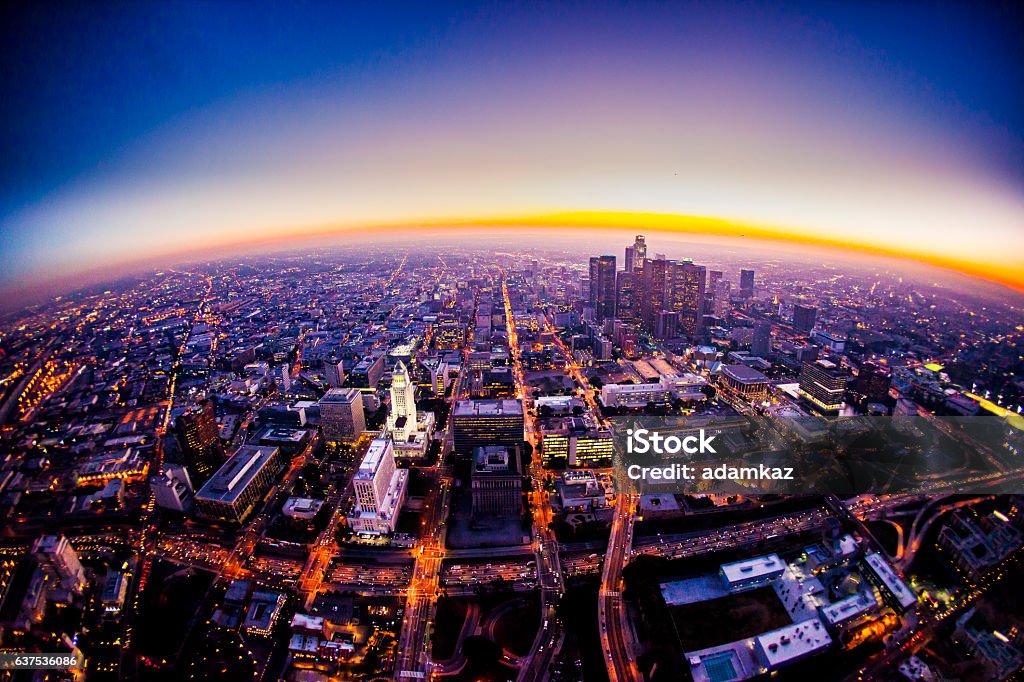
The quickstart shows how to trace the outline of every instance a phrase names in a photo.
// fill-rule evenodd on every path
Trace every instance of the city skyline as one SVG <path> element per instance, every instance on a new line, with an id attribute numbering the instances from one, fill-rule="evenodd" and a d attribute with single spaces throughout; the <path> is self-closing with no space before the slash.
<path id="1" fill-rule="evenodd" d="M 888 263 L 825 261 L 785 249 L 752 251 L 610 231 L 611 244 L 514 240 L 502 245 L 388 241 L 215 259 L 111 282 L 4 315 L 0 324 L 0 512 L 12 520 L 0 542 L 0 645 L 20 655 L 61 654 L 62 677 L 117 681 L 409 679 L 676 682 L 775 678 L 894 682 L 909 669 L 975 680 L 1007 679 L 1024 665 L 1024 608 L 1008 597 L 1024 572 L 1024 401 L 1019 294 Z"/>

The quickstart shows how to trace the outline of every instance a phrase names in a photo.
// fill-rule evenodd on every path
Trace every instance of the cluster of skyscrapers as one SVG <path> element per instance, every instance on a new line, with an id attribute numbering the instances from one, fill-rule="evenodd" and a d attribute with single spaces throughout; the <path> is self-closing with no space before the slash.
<path id="1" fill-rule="evenodd" d="M 589 264 L 589 300 L 596 322 L 614 319 L 641 325 L 657 339 L 670 339 L 681 337 L 698 340 L 705 331 L 706 317 L 715 313 L 717 300 L 724 298 L 728 304 L 729 287 L 722 277 L 722 271 L 708 271 L 706 267 L 695 263 L 691 259 L 669 260 L 662 254 L 647 258 L 647 246 L 644 236 L 638 234 L 633 244 L 625 249 L 625 268 L 617 271 L 615 255 L 591 256 Z M 751 298 L 754 291 L 754 270 L 742 270 L 740 278 L 740 297 Z"/>

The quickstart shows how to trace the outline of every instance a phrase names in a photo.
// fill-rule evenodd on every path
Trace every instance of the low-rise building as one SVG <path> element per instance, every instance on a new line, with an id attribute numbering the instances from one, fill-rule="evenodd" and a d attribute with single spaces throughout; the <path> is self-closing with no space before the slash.
<path id="1" fill-rule="evenodd" d="M 834 641 L 819 618 L 813 618 L 771 631 L 755 637 L 755 649 L 758 660 L 766 671 L 771 672 L 821 651 L 831 646 Z"/>
<path id="2" fill-rule="evenodd" d="M 734 591 L 747 589 L 766 584 L 782 575 L 785 570 L 786 565 L 777 553 L 734 562 L 722 564 L 720 568 L 720 576 L 727 589 Z"/>
<path id="3" fill-rule="evenodd" d="M 195 495 L 195 506 L 199 515 L 209 519 L 233 522 L 241 522 L 252 512 L 256 504 L 273 483 L 280 469 L 279 449 L 275 447 L 246 446 L 241 447 L 210 479 Z"/>
<path id="4" fill-rule="evenodd" d="M 865 556 L 864 562 L 868 569 L 865 574 L 879 589 L 884 598 L 895 609 L 902 613 L 910 609 L 917 604 L 917 597 L 887 561 L 879 553 L 870 553 Z"/>
<path id="5" fill-rule="evenodd" d="M 288 518 L 308 521 L 313 519 L 319 511 L 323 505 L 323 501 L 307 498 L 292 497 L 288 499 L 283 506 L 282 510 L 282 514 Z"/>
<path id="6" fill-rule="evenodd" d="M 277 621 L 283 610 L 286 598 L 283 593 L 267 590 L 258 590 L 254 593 L 247 610 L 245 619 L 242 627 L 249 634 L 265 637 L 270 636 Z"/>
<path id="7" fill-rule="evenodd" d="M 726 391 L 736 396 L 749 401 L 756 402 L 765 400 L 768 396 L 769 384 L 767 377 L 758 370 L 743 364 L 722 365 L 719 385 Z"/>

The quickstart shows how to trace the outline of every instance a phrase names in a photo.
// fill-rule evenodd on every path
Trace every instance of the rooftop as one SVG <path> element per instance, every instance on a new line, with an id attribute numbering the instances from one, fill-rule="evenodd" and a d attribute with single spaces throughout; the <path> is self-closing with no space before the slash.
<path id="1" fill-rule="evenodd" d="M 355 475 L 355 479 L 360 480 L 372 480 L 386 453 L 393 450 L 393 441 L 389 436 L 376 438 L 371 442 L 369 448 L 360 465 Z"/>
<path id="2" fill-rule="evenodd" d="M 462 400 L 457 402 L 452 412 L 452 417 L 493 416 L 523 416 L 523 408 L 521 402 L 517 400 Z"/>
<path id="3" fill-rule="evenodd" d="M 767 382 L 767 378 L 764 374 L 757 370 L 742 364 L 736 365 L 722 365 L 722 373 L 737 381 L 744 383 L 750 383 Z"/>
<path id="4" fill-rule="evenodd" d="M 320 400 L 318 404 L 348 404 L 357 400 L 361 400 L 361 394 L 356 388 L 330 388 Z"/>
<path id="5" fill-rule="evenodd" d="M 840 600 L 821 609 L 821 614 L 825 621 L 833 625 L 838 624 L 867 612 L 874 608 L 877 604 L 874 595 L 870 592 L 864 591 Z"/>
<path id="6" fill-rule="evenodd" d="M 832 645 L 832 639 L 819 618 L 813 618 L 760 635 L 755 638 L 759 649 L 770 668 L 780 666 Z"/>
<path id="7" fill-rule="evenodd" d="M 785 564 L 778 554 L 771 554 L 745 560 L 724 564 L 720 568 L 722 574 L 730 583 L 749 580 L 776 574 L 785 570 Z"/>
<path id="8" fill-rule="evenodd" d="M 218 501 L 231 504 L 268 462 L 276 456 L 279 450 L 275 447 L 261 447 L 246 445 L 240 448 L 213 476 L 200 490 L 196 495 L 197 498 Z"/>
<path id="9" fill-rule="evenodd" d="M 897 574 L 887 561 L 877 553 L 873 553 L 865 555 L 865 561 L 875 574 L 903 607 L 908 608 L 917 602 L 917 597 Z"/>

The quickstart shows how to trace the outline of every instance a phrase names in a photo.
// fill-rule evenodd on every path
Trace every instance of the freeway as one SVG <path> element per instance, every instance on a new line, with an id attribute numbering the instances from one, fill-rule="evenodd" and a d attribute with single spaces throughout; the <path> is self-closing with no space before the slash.
<path id="1" fill-rule="evenodd" d="M 945 513 L 962 507 L 974 505 L 983 500 L 992 500 L 994 496 L 988 495 L 962 499 L 940 504 L 941 498 L 932 500 L 922 508 L 912 523 L 909 535 L 900 557 L 899 567 L 906 569 L 910 566 L 916 553 L 920 548 L 925 535 L 929 527 Z"/>

